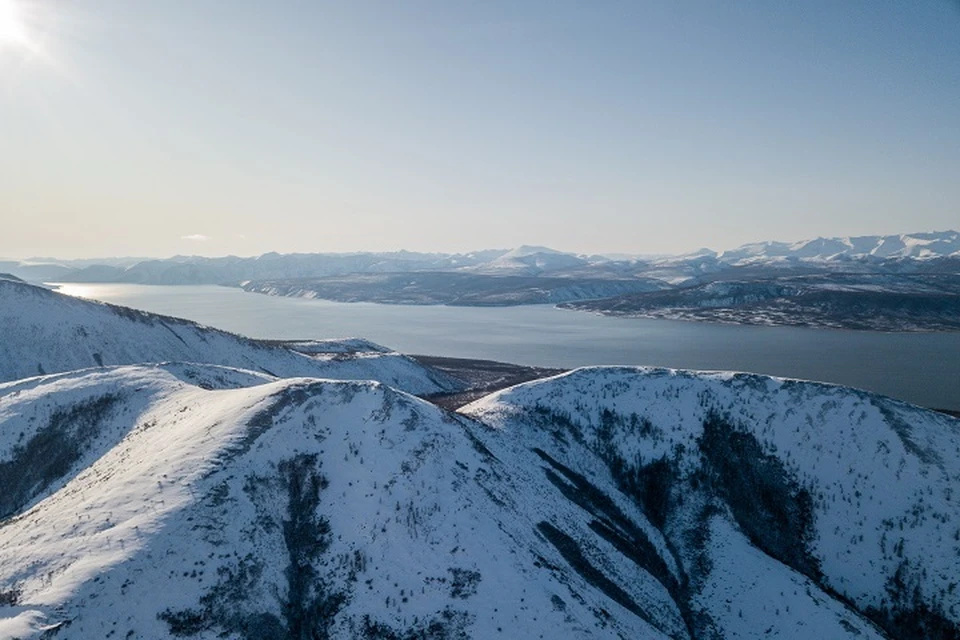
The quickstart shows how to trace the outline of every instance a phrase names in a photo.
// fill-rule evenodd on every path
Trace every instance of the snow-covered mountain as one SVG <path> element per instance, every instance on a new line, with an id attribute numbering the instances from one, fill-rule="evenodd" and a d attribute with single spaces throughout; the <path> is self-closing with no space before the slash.
<path id="1" fill-rule="evenodd" d="M 536 513 L 524 514 L 523 505 L 536 506 L 543 486 L 519 490 L 508 481 L 512 463 L 495 459 L 476 439 L 477 425 L 377 383 L 295 379 L 250 386 L 249 374 L 220 370 L 127 367 L 46 377 L 0 386 L 0 478 L 15 489 L 5 499 L 8 518 L 0 529 L 0 636 L 93 638 L 108 637 L 358 638 L 625 637 L 666 637 L 660 627 L 683 636 L 683 624 L 666 597 L 655 596 L 661 609 L 654 624 L 644 619 L 625 598 L 621 603 L 580 579 L 544 541 Z M 654 591 L 656 583 L 637 568 L 623 562 L 609 573 L 636 582 L 630 592 Z M 576 517 L 576 504 L 537 506 L 560 517 Z M 190 382 L 195 375 L 224 381 L 209 391 Z"/>
<path id="2" fill-rule="evenodd" d="M 312 343 L 310 347 L 249 339 L 184 320 L 72 297 L 13 280 L 0 278 L 0 381 L 98 366 L 176 361 L 199 362 L 260 371 L 279 378 L 302 376 L 323 378 L 377 380 L 416 394 L 454 390 L 458 384 L 440 372 L 424 367 L 412 359 L 375 345 L 348 353 L 335 353 L 364 343 L 345 343 L 342 348 L 329 344 Z"/>
<path id="3" fill-rule="evenodd" d="M 452 413 L 414 396 L 461 389 L 461 384 L 443 373 L 363 339 L 280 341 L 253 340 L 181 320 L 70 297 L 0 276 L 0 638 L 332 638 L 460 640 L 466 638 L 959 638 L 960 623 L 960 420 L 849 388 L 744 374 L 615 367 L 588 368 L 499 391 Z M 719 282 L 708 291 L 719 296 L 737 294 Z"/>
<path id="4" fill-rule="evenodd" d="M 503 254 L 506 250 L 488 250 L 465 254 L 398 252 L 379 252 L 292 254 L 267 253 L 259 256 L 243 258 L 232 256 L 212 258 L 196 256 L 177 256 L 172 258 L 143 260 L 132 264 L 87 264 L 57 277 L 60 281 L 83 282 L 121 282 L 145 284 L 212 284 L 235 283 L 246 280 L 322 277 L 360 273 L 387 273 L 432 270 L 454 270 L 488 262 Z M 28 277 L 33 272 L 26 265 L 3 269 L 21 277 Z"/>
<path id="5" fill-rule="evenodd" d="M 663 288 L 662 282 L 644 278 L 580 277 L 568 273 L 561 277 L 515 275 L 504 272 L 500 274 L 459 272 L 420 272 L 385 274 L 360 274 L 313 279 L 271 280 L 244 282 L 240 285 L 245 291 L 269 295 L 332 300 L 342 302 L 374 302 L 382 304 L 426 305 L 439 304 L 458 306 L 510 306 L 528 304 L 544 304 L 612 297 L 631 293 L 653 291 Z"/>
<path id="6" fill-rule="evenodd" d="M 952 231 L 903 234 L 896 235 L 819 238 L 790 243 L 770 241 L 743 245 L 736 249 L 719 252 L 716 256 L 725 263 L 791 258 L 806 260 L 828 260 L 840 258 L 928 258 L 954 256 L 960 255 L 960 233 Z"/>
<path id="7" fill-rule="evenodd" d="M 728 272 L 730 279 L 709 280 L 704 283 L 653 292 L 638 292 L 607 299 L 578 301 L 561 305 L 568 308 L 626 317 L 661 318 L 760 325 L 786 325 L 882 331 L 960 331 L 960 276 L 955 265 L 953 271 L 861 274 L 819 273 L 814 275 L 735 279 L 734 275 L 750 275 Z M 950 259 L 939 259 L 928 264 L 945 262 Z"/>
<path id="8" fill-rule="evenodd" d="M 955 496 L 960 483 L 960 421 L 866 393 L 835 386 L 732 373 L 702 374 L 655 369 L 593 368 L 515 387 L 470 404 L 462 411 L 489 426 L 481 441 L 497 458 L 511 456 L 518 471 L 511 481 L 534 486 L 538 475 L 546 475 L 556 489 L 548 499 L 568 498 L 583 508 L 580 521 L 544 521 L 565 535 L 550 539 L 562 556 L 591 558 L 594 567 L 607 567 L 612 548 L 659 580 L 698 637 L 879 637 L 874 623 L 894 638 L 955 638 L 960 632 L 960 509 Z M 644 513 L 644 518 L 625 518 L 622 501 Z"/>
<path id="9" fill-rule="evenodd" d="M 222 367 L 171 364 L 93 369 L 0 384 L 0 560 L 0 637 L 257 638 L 558 638 L 955 637 L 960 631 L 960 509 L 954 495 L 960 481 L 960 421 L 887 399 L 839 387 L 740 374 L 706 374 L 635 368 L 590 368 L 501 391 L 454 414 L 378 383 L 287 379 Z"/>
<path id="10" fill-rule="evenodd" d="M 716 251 L 704 248 L 692 253 L 677 256 L 661 255 L 634 256 L 629 254 L 597 255 L 589 256 L 527 244 L 510 250 L 499 249 L 460 253 L 374 252 L 290 254 L 268 253 L 253 257 L 226 256 L 222 257 L 180 256 L 164 259 L 119 259 L 58 261 L 52 257 L 25 261 L 0 260 L 0 270 L 32 282 L 47 281 L 82 282 L 118 282 L 148 284 L 236 284 L 243 281 L 286 280 L 367 274 L 463 271 L 494 275 L 603 277 L 656 277 L 668 282 L 680 282 L 704 273 L 711 273 L 730 266 L 765 265 L 773 267 L 805 262 L 871 261 L 960 257 L 960 232 L 950 231 L 888 235 L 819 238 L 794 242 L 766 241 L 746 244 L 734 249 Z"/>
<path id="11" fill-rule="evenodd" d="M 589 261 L 579 256 L 540 246 L 524 245 L 507 252 L 491 261 L 470 268 L 481 273 L 523 275 L 532 276 L 567 270 L 574 270 L 589 265 Z"/>

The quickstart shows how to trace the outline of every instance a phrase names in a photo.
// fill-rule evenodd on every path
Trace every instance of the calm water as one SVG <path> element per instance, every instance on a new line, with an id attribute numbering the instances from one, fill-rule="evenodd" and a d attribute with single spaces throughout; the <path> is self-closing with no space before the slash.
<path id="1" fill-rule="evenodd" d="M 656 365 L 680 368 L 738 370 L 833 382 L 871 390 L 926 406 L 960 410 L 960 334 L 898 334 L 777 327 L 754 327 L 673 321 L 614 318 L 558 309 L 545 305 L 499 308 L 382 305 L 370 303 L 346 303 L 266 296 L 218 286 L 153 286 L 106 284 L 68 284 L 60 289 L 67 293 L 189 319 L 253 337 L 281 339 L 360 336 L 408 353 L 491 359 L 526 364 L 565 367 L 600 364 Z"/>

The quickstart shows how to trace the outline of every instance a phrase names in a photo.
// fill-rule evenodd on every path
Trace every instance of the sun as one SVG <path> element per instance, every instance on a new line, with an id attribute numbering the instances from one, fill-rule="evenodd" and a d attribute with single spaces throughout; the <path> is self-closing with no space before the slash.
<path id="1" fill-rule="evenodd" d="M 26 22 L 18 0 L 0 0 L 0 49 L 9 47 L 18 48 L 31 48 L 31 43 Z"/>

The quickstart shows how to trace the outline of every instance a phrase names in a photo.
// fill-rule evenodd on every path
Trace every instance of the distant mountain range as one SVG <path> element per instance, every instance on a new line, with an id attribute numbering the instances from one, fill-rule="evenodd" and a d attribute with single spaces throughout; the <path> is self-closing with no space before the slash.
<path id="1" fill-rule="evenodd" d="M 960 233 L 953 231 L 881 236 L 868 236 L 833 238 L 820 238 L 793 243 L 769 242 L 748 244 L 731 251 L 720 252 L 715 256 L 726 261 L 783 258 L 792 258 L 812 260 L 828 260 L 840 258 L 930 258 L 960 255 Z"/>
<path id="2" fill-rule="evenodd" d="M 0 462 L 0 638 L 405 639 L 569 638 L 703 640 L 723 638 L 960 638 L 960 420 L 844 387 L 737 373 L 701 373 L 652 368 L 592 367 L 503 389 L 451 413 L 397 387 L 427 395 L 455 388 L 441 373 L 364 340 L 273 343 L 247 339 L 189 322 L 76 299 L 7 278 L 0 289 Z"/>
<path id="3" fill-rule="evenodd" d="M 564 302 L 561 307 L 624 317 L 655 318 L 772 326 L 785 325 L 883 331 L 960 331 L 960 259 L 933 259 L 928 266 L 936 265 L 943 270 L 900 273 L 884 271 L 852 273 L 772 273 L 754 269 L 748 274 L 732 270 L 702 282 L 660 291 L 631 293 L 607 298 Z"/>
<path id="4" fill-rule="evenodd" d="M 463 306 L 510 306 L 528 304 L 553 304 L 588 299 L 607 298 L 631 293 L 656 291 L 664 287 L 663 283 L 649 278 L 629 278 L 536 276 L 507 274 L 493 275 L 486 273 L 456 271 L 452 272 L 413 272 L 378 274 L 355 274 L 331 277 L 249 281 L 241 284 L 245 291 L 275 295 L 324 299 L 345 302 L 373 301 L 378 303 L 415 305 L 436 304 Z"/>
<path id="5" fill-rule="evenodd" d="M 728 251 L 703 250 L 682 256 L 629 259 L 561 252 L 546 247 L 524 246 L 511 250 L 488 250 L 462 254 L 399 252 L 288 254 L 269 253 L 250 258 L 181 256 L 165 259 L 121 259 L 62 261 L 46 258 L 23 261 L 0 261 L 0 270 L 30 281 L 99 282 L 121 282 L 145 284 L 237 284 L 243 281 L 319 278 L 363 273 L 434 272 L 467 272 L 494 275 L 627 278 L 641 276 L 660 277 L 671 281 L 692 277 L 699 271 L 752 264 L 793 262 L 872 261 L 960 257 L 960 233 L 952 231 L 900 235 L 824 238 L 793 243 L 767 242 L 748 244 Z"/>
<path id="6" fill-rule="evenodd" d="M 178 257 L 162 260 L 64 263 L 0 262 L 0 270 L 31 281 L 106 282 L 177 285 L 212 284 L 239 286 L 248 292 L 349 302 L 475 306 L 503 306 L 533 304 L 559 304 L 567 308 L 621 316 L 895 331 L 960 331 L 960 232 L 946 232 L 817 239 L 793 243 L 761 242 L 719 252 L 705 249 L 683 256 L 630 259 L 577 255 L 537 246 L 459 254 L 397 252 L 341 254 L 266 254 L 253 258 Z"/>

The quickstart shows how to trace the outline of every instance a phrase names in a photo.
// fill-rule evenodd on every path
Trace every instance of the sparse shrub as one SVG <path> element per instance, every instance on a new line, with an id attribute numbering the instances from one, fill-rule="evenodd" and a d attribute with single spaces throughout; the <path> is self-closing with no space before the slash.
<path id="1" fill-rule="evenodd" d="M 729 506 L 737 522 L 752 542 L 762 551 L 820 583 L 822 576 L 818 560 L 810 552 L 810 544 L 814 536 L 813 501 L 809 492 L 790 477 L 780 460 L 764 452 L 760 444 L 752 434 L 734 428 L 727 419 L 712 411 L 705 419 L 699 445 L 704 461 L 707 478 L 716 494 L 723 498 Z"/>
<path id="2" fill-rule="evenodd" d="M 476 571 L 459 568 L 451 568 L 447 570 L 452 574 L 451 583 L 451 597 L 454 598 L 466 599 L 474 595 L 481 578 L 480 572 Z"/>
<path id="3" fill-rule="evenodd" d="M 395 629 L 386 624 L 375 621 L 368 615 L 363 616 L 358 632 L 359 637 L 365 640 L 470 640 L 471 636 L 467 630 L 473 622 L 473 616 L 466 612 L 446 608 L 427 620 L 416 623 L 405 629 Z"/>
<path id="4" fill-rule="evenodd" d="M 9 606 L 11 607 L 18 606 L 22 595 L 22 589 L 16 586 L 6 590 L 0 590 L 0 606 Z"/>
<path id="5" fill-rule="evenodd" d="M 284 572 L 287 583 L 285 596 L 279 601 L 281 617 L 268 612 L 256 601 L 263 567 L 249 555 L 233 565 L 219 568 L 219 583 L 199 599 L 200 608 L 161 612 L 158 617 L 166 622 L 172 635 L 191 636 L 212 629 L 220 629 L 227 635 L 237 635 L 245 640 L 268 638 L 279 640 L 327 640 L 335 617 L 347 600 L 347 593 L 333 590 L 315 568 L 330 545 L 330 524 L 317 514 L 320 494 L 328 485 L 320 471 L 316 455 L 300 454 L 278 464 L 276 476 L 247 478 L 244 490 L 263 511 L 272 509 L 271 497 L 277 490 L 286 492 L 287 502 L 282 526 L 265 527 L 266 532 L 280 531 L 288 558 L 288 565 Z M 271 491 L 260 492 L 263 486 L 271 486 Z"/>
<path id="6" fill-rule="evenodd" d="M 81 457 L 100 433 L 104 422 L 112 409 L 121 399 L 120 394 L 109 394 L 79 402 L 72 406 L 55 410 L 44 427 L 40 429 L 24 444 L 15 446 L 9 460 L 0 463 L 0 520 L 15 513 L 56 481 L 61 480 Z"/>

